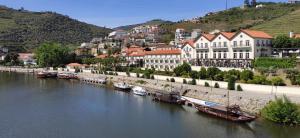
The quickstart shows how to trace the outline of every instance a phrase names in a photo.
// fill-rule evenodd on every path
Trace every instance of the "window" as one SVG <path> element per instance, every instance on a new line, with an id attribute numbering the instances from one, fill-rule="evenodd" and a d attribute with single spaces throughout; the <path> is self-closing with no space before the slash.
<path id="1" fill-rule="evenodd" d="M 165 63 L 168 63 L 168 60 L 165 60 Z"/>
<path id="2" fill-rule="evenodd" d="M 203 48 L 203 43 L 201 43 L 201 48 Z"/>
<path id="3" fill-rule="evenodd" d="M 221 59 L 222 57 L 222 53 L 220 51 L 218 54 L 218 58 Z"/>
<path id="4" fill-rule="evenodd" d="M 250 41 L 248 40 L 246 40 L 246 46 L 250 46 Z"/>
<path id="5" fill-rule="evenodd" d="M 196 48 L 199 48 L 199 43 L 197 43 L 196 46 Z"/>
<path id="6" fill-rule="evenodd" d="M 160 60 L 160 63 L 163 63 L 163 60 Z"/>
<path id="7" fill-rule="evenodd" d="M 243 35 L 240 35 L 240 38 L 243 38 Z"/>
<path id="8" fill-rule="evenodd" d="M 249 59 L 250 57 L 249 52 L 247 52 L 246 55 L 246 59 Z"/>
<path id="9" fill-rule="evenodd" d="M 237 53 L 234 53 L 234 57 L 232 58 L 236 59 L 237 57 Z"/>
<path id="10" fill-rule="evenodd" d="M 205 53 L 205 59 L 209 58 L 208 57 L 208 55 L 206 51 Z"/>
<path id="11" fill-rule="evenodd" d="M 214 42 L 213 45 L 213 47 L 216 47 L 216 42 Z"/>
<path id="12" fill-rule="evenodd" d="M 220 41 L 218 44 L 218 47 L 221 47 L 222 43 Z"/>
<path id="13" fill-rule="evenodd" d="M 240 46 L 243 46 L 243 41 L 240 41 Z"/>
<path id="14" fill-rule="evenodd" d="M 208 46 L 208 43 L 205 43 L 205 48 L 209 47 Z"/>
<path id="15" fill-rule="evenodd" d="M 216 58 L 216 52 L 214 52 L 213 57 L 214 58 Z"/>
<path id="16" fill-rule="evenodd" d="M 236 47 L 237 45 L 237 40 L 236 42 L 235 40 L 233 45 Z"/>
<path id="17" fill-rule="evenodd" d="M 259 46 L 260 46 L 260 40 L 257 40 L 256 45 Z"/>
<path id="18" fill-rule="evenodd" d="M 239 58 L 242 59 L 243 57 L 243 52 L 241 51 L 239 55 Z"/>
<path id="19" fill-rule="evenodd" d="M 223 56 L 224 59 L 227 58 L 227 53 L 228 52 L 224 51 Z"/>
<path id="20" fill-rule="evenodd" d="M 227 42 L 224 42 L 224 47 L 227 47 Z"/>

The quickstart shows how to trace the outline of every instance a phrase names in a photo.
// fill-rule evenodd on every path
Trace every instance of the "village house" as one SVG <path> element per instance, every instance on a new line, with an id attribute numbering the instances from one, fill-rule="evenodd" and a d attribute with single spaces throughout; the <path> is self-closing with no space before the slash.
<path id="1" fill-rule="evenodd" d="M 122 49 L 121 55 L 126 59 L 128 66 L 136 66 L 143 67 L 144 63 L 145 50 L 146 49 L 138 46 L 130 46 L 132 47 Z"/>
<path id="2" fill-rule="evenodd" d="M 146 51 L 145 56 L 144 58 L 145 62 L 144 68 L 148 68 L 149 69 L 154 68 L 157 70 L 162 70 L 160 71 L 168 70 L 172 70 L 178 66 L 180 64 L 181 60 L 181 50 L 179 49 L 174 49 L 170 50 L 160 50 Z"/>
<path id="3" fill-rule="evenodd" d="M 36 60 L 35 58 L 34 60 L 34 53 L 18 53 L 19 57 L 18 55 L 18 60 L 22 62 L 24 65 L 37 65 Z"/>
<path id="4" fill-rule="evenodd" d="M 196 59 L 196 51 L 194 43 L 194 41 L 192 40 L 188 41 L 187 41 L 181 49 L 181 60 L 182 62 L 186 62 L 191 64 L 195 64 L 194 63 Z"/>
<path id="5" fill-rule="evenodd" d="M 74 63 L 69 63 L 71 64 L 67 64 L 66 67 L 67 71 L 75 72 L 78 68 L 80 70 L 88 68 L 88 65 L 84 64 Z"/>

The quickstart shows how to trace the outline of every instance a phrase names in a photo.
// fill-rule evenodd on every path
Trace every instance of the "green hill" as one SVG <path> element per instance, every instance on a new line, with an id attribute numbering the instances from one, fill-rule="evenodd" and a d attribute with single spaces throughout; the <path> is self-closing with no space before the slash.
<path id="1" fill-rule="evenodd" d="M 5 7 L 6 6 L 0 6 L 0 46 L 7 46 L 11 48 L 9 49 L 20 51 L 29 51 L 36 47 L 40 44 L 46 41 L 52 41 L 62 43 L 68 45 L 77 45 L 83 42 L 90 41 L 94 37 L 100 37 L 105 35 L 111 31 L 111 29 L 96 26 L 84 23 L 70 18 L 66 16 L 51 12 L 34 12 L 22 10 L 17 10 Z"/>
<path id="2" fill-rule="evenodd" d="M 119 30 L 119 29 L 128 31 L 129 30 L 133 29 L 135 27 L 143 25 L 157 25 L 168 24 L 172 23 L 171 21 L 167 21 L 160 19 L 153 19 L 155 20 L 148 21 L 144 23 L 130 25 L 122 26 L 114 28 L 114 30 Z"/>
<path id="3" fill-rule="evenodd" d="M 218 29 L 222 31 L 235 31 L 242 28 L 249 28 L 253 27 L 262 30 L 265 28 L 268 30 L 267 28 L 273 29 L 273 31 L 269 31 L 272 35 L 274 31 L 275 32 L 285 31 L 285 29 L 281 29 L 285 26 L 289 26 L 288 17 L 284 18 L 286 15 L 293 16 L 292 18 L 294 18 L 297 13 L 300 17 L 298 10 L 300 10 L 300 4 L 296 4 L 274 3 L 261 3 L 266 6 L 262 8 L 247 8 L 243 9 L 238 7 L 232 8 L 228 10 L 216 12 L 199 18 L 196 23 L 190 22 L 185 22 L 183 21 L 171 24 L 164 24 L 160 26 L 170 32 L 174 33 L 176 28 L 183 28 L 189 31 L 196 28 L 199 28 L 207 32 L 211 31 L 215 29 Z M 277 17 L 280 20 L 284 20 L 286 24 L 282 24 L 278 21 L 278 25 L 282 25 L 279 27 L 270 27 L 269 24 L 272 24 L 273 21 L 276 21 Z M 293 28 L 300 28 L 300 23 L 296 24 L 296 18 L 290 21 L 295 22 Z"/>
<path id="4" fill-rule="evenodd" d="M 261 30 L 269 33 L 273 35 L 284 34 L 288 35 L 290 31 L 294 31 L 296 33 L 300 33 L 300 10 L 296 10 L 296 11 L 290 13 L 284 16 L 274 19 L 275 20 L 268 21 L 259 25 L 253 27 L 253 29 Z"/>

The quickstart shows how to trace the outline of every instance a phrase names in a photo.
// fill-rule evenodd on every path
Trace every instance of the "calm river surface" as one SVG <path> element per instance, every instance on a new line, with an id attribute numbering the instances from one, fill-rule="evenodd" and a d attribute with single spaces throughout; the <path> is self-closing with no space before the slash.
<path id="1" fill-rule="evenodd" d="M 141 97 L 112 90 L 79 83 L 76 81 L 70 81 L 50 79 L 37 79 L 32 75 L 0 72 L 0 138 L 101 138 L 177 138 L 219 138 L 223 137 L 228 138 L 253 138 L 257 137 L 262 138 L 300 138 L 300 128 L 292 128 L 284 127 L 265 121 L 260 120 L 249 124 L 238 124 L 210 117 L 202 114 L 191 108 L 152 102 L 150 97 Z"/>

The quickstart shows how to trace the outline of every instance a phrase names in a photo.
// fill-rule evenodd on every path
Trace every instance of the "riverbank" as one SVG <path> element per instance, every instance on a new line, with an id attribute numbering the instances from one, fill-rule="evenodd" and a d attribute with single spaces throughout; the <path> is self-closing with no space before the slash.
<path id="1" fill-rule="evenodd" d="M 132 85 L 136 85 L 144 87 L 153 92 L 160 90 L 167 92 L 171 92 L 171 89 L 179 91 L 186 96 L 197 99 L 219 103 L 224 105 L 228 105 L 228 90 L 220 88 L 216 88 L 206 87 L 198 85 L 191 85 L 173 82 L 172 83 L 164 80 L 155 80 L 140 78 L 133 77 L 129 77 L 123 74 L 118 74 L 118 76 L 100 74 L 84 73 L 78 73 L 80 79 L 88 78 L 92 78 L 107 77 L 109 81 L 113 83 L 116 82 L 124 81 Z M 233 104 L 239 105 L 242 109 L 246 111 L 254 114 L 258 114 L 261 109 L 270 101 L 275 99 L 275 96 L 281 96 L 284 94 L 276 93 L 271 93 L 261 92 L 260 89 L 257 89 L 252 91 L 229 91 L 229 97 L 230 105 L 235 105 Z M 44 69 L 37 69 L 15 68 L 6 68 L 0 67 L 0 71 L 6 71 L 26 73 L 36 73 Z M 293 102 L 300 104 L 300 94 L 289 93 L 285 95 Z"/>

